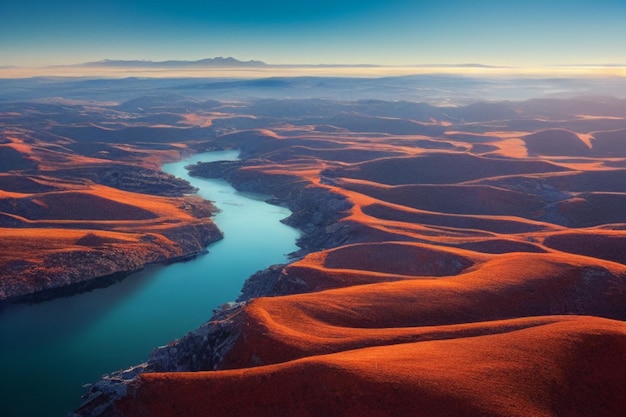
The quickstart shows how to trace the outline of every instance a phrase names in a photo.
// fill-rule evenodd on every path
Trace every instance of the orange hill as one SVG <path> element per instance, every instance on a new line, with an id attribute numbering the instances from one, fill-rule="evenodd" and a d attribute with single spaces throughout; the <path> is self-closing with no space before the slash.
<path id="1" fill-rule="evenodd" d="M 278 415 L 307 416 L 393 416 L 420 415 L 432 417 L 445 416 L 531 416 L 597 415 L 617 417 L 626 414 L 623 392 L 626 376 L 622 371 L 626 365 L 626 326 L 621 322 L 597 318 L 555 316 L 485 324 L 482 335 L 430 341 L 395 343 L 377 347 L 356 349 L 334 354 L 314 356 L 277 365 L 217 372 L 149 374 L 141 376 L 126 398 L 119 405 L 120 414 L 137 417 L 194 416 L 246 416 L 273 417 Z"/>

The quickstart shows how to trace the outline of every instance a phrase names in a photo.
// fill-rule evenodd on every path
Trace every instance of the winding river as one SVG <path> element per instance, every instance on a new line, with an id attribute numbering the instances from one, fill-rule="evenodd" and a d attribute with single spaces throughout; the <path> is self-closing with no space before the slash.
<path id="1" fill-rule="evenodd" d="M 200 154 L 184 161 L 164 165 L 163 170 L 188 181 L 200 190 L 198 194 L 211 201 L 222 211 L 213 218 L 226 237 L 209 247 L 210 254 L 182 263 L 150 267 L 110 287 L 71 297 L 57 299 L 34 305 L 11 305 L 0 312 L 0 417 L 49 417 L 64 416 L 79 405 L 83 384 L 96 381 L 104 373 L 125 368 L 144 361 L 154 347 L 165 344 L 195 328 L 207 320 L 218 305 L 236 299 L 246 277 L 272 264 L 287 262 L 287 253 L 297 250 L 295 243 L 299 231 L 278 222 L 290 214 L 287 209 L 266 204 L 260 195 L 238 192 L 223 180 L 204 179 L 189 177 L 184 167 L 198 161 L 237 160 L 236 150 Z"/>

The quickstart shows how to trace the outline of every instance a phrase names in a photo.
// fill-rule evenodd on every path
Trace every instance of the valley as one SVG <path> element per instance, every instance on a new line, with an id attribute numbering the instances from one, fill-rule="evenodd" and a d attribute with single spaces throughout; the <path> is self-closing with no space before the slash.
<path id="1" fill-rule="evenodd" d="M 254 97 L 260 87 L 234 83 L 232 100 L 212 96 L 213 88 L 197 89 L 188 96 L 177 86 L 147 92 L 119 101 L 102 93 L 101 102 L 46 100 L 0 102 L 0 233 L 2 243 L 0 293 L 4 302 L 47 298 L 53 292 L 161 263 L 195 256 L 223 236 L 211 220 L 216 210 L 186 182 L 160 171 L 161 165 L 202 151 L 239 150 L 240 161 L 199 162 L 188 167 L 191 176 L 224 179 L 238 191 L 266 194 L 270 203 L 292 211 L 283 222 L 303 232 L 289 262 L 271 267 L 248 278 L 237 301 L 219 308 L 204 325 L 153 351 L 143 364 L 107 375 L 90 387 L 74 416 L 213 416 L 340 415 L 381 416 L 414 414 L 416 409 L 429 416 L 462 415 L 508 416 L 625 415 L 622 397 L 626 365 L 626 104 L 622 98 L 577 95 L 441 104 L 439 93 L 410 100 L 375 99 L 366 95 L 348 99 L 309 97 Z"/>

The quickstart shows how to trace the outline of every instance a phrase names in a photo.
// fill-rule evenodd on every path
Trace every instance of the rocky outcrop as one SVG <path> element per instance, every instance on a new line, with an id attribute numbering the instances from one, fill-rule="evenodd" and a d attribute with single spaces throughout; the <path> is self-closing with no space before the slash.
<path id="1" fill-rule="evenodd" d="M 125 370 L 121 370 L 107 375 L 95 383 L 85 386 L 86 391 L 81 406 L 68 417 L 115 417 L 119 415 L 115 402 L 127 394 L 132 383 L 139 374 L 147 372 L 159 372 L 172 371 L 177 372 L 189 370 L 214 370 L 241 334 L 239 316 L 243 303 L 231 303 L 220 306 L 209 321 L 183 337 L 153 351 L 146 362 Z"/>
<path id="2" fill-rule="evenodd" d="M 196 254 L 205 250 L 205 247 L 214 242 L 223 238 L 222 232 L 217 228 L 213 222 L 203 222 L 201 223 L 184 225 L 167 229 L 162 232 L 163 235 L 177 244 L 184 254 Z"/>
<path id="3" fill-rule="evenodd" d="M 242 167 L 245 163 L 242 161 L 216 161 L 211 163 L 203 162 L 199 162 L 193 165 L 186 166 L 186 168 L 189 172 L 190 175 L 195 176 L 209 178 L 223 178 L 235 170 Z"/>
<path id="4" fill-rule="evenodd" d="M 96 183 L 126 191 L 152 195 L 165 196 L 181 196 L 195 193 L 197 189 L 184 180 L 158 170 L 154 170 L 130 165 L 121 165 L 117 164 L 111 167 L 95 167 L 66 170 L 57 171 L 60 178 L 83 178 L 88 179 Z"/>
<path id="5" fill-rule="evenodd" d="M 258 297 L 265 296 L 278 295 L 275 288 L 283 273 L 284 264 L 277 265 L 273 265 L 261 271 L 255 273 L 246 280 L 241 291 L 241 293 L 237 299 L 238 302 L 243 302 Z"/>

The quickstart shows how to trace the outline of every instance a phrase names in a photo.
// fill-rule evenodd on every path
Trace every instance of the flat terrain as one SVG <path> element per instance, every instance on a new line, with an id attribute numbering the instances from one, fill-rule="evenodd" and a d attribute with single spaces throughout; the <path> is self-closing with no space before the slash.
<path id="1" fill-rule="evenodd" d="M 2 104 L 0 114 L 2 161 L 0 179 L 0 219 L 2 238 L 2 283 L 5 293 L 16 279 L 37 290 L 38 268 L 67 272 L 73 253 L 97 263 L 112 251 L 127 247 L 151 261 L 185 254 L 177 230 L 207 223 L 205 203 L 183 195 L 185 186 L 158 173 L 159 164 L 191 151 L 241 149 L 241 162 L 200 164 L 191 168 L 194 175 L 224 177 L 240 190 L 261 191 L 294 211 L 286 221 L 305 231 L 297 259 L 275 271 L 273 281 L 251 282 L 245 293 L 258 295 L 215 317 L 209 329 L 228 329 L 220 344 L 188 345 L 185 338 L 171 344 L 181 358 L 212 356 L 212 360 L 186 366 L 162 365 L 125 383 L 122 397 L 109 405 L 109 412 L 125 416 L 275 416 L 279 415 L 422 416 L 625 416 L 624 386 L 626 382 L 626 137 L 626 101 L 610 98 L 548 99 L 443 107 L 414 102 L 263 99 L 234 101 L 144 98 L 113 104 Z M 99 415 L 98 400 L 85 404 L 79 415 Z"/>

